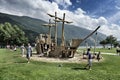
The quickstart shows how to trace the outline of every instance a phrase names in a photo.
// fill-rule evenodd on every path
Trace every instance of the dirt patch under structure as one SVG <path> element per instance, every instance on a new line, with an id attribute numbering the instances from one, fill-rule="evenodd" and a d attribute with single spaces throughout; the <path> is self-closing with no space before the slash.
<path id="1" fill-rule="evenodd" d="M 39 55 L 33 55 L 31 58 L 32 60 L 46 62 L 51 62 L 64 63 L 83 63 L 87 62 L 87 59 L 83 59 L 83 56 L 79 54 L 75 54 L 74 58 L 57 58 L 43 57 L 39 57 Z M 93 62 L 98 62 L 98 60 L 97 59 L 93 59 Z M 103 61 L 103 60 L 102 58 L 99 62 Z"/>

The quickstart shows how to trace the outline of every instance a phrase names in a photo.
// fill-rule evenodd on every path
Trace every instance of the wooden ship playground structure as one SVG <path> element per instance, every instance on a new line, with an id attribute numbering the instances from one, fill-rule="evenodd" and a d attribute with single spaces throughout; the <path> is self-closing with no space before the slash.
<path id="1" fill-rule="evenodd" d="M 41 56 L 51 57 L 60 58 L 70 58 L 74 57 L 75 54 L 77 49 L 78 49 L 79 45 L 89 37 L 95 33 L 100 27 L 99 25 L 93 32 L 92 32 L 84 38 L 82 39 L 72 39 L 69 46 L 65 44 L 64 28 L 64 24 L 67 23 L 71 23 L 73 22 L 66 21 L 65 18 L 65 13 L 63 14 L 63 18 L 61 18 L 57 17 L 57 13 L 55 11 L 55 15 L 48 14 L 49 16 L 54 18 L 54 22 L 56 23 L 51 23 L 51 21 L 50 19 L 48 24 L 44 24 L 41 26 L 45 26 L 49 28 L 49 32 L 45 34 L 40 34 L 36 39 L 36 48 L 37 54 L 39 54 Z M 62 39 L 61 45 L 58 45 L 57 42 L 57 22 L 62 22 L 62 34 L 61 41 Z M 54 27 L 55 32 L 54 36 L 55 35 L 54 39 L 52 39 L 51 34 L 51 28 Z"/>

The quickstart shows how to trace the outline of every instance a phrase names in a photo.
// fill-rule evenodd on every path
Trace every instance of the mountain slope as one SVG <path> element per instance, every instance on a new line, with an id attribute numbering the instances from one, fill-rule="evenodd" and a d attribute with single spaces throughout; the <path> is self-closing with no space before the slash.
<path id="1" fill-rule="evenodd" d="M 44 27 L 41 25 L 46 23 L 47 22 L 38 19 L 32 18 L 25 16 L 17 16 L 11 15 L 0 13 L 0 23 L 9 22 L 12 24 L 15 24 L 20 26 L 20 28 L 24 30 L 26 34 L 26 36 L 28 36 L 30 40 L 31 41 L 33 42 L 36 36 L 40 34 L 41 33 L 46 33 L 48 32 L 48 28 L 46 27 Z M 92 31 L 82 28 L 72 25 L 65 25 L 65 39 L 68 40 L 72 39 L 73 38 L 83 38 L 85 37 L 92 32 Z M 92 45 L 94 44 L 94 40 L 96 36 L 94 35 L 87 39 L 87 40 L 91 46 Z M 101 40 L 105 39 L 106 36 L 100 33 L 98 33 L 97 38 L 97 40 L 99 40 L 98 42 Z M 63 25 L 59 23 L 58 26 L 58 37 L 60 40 L 61 36 L 61 31 L 62 33 L 61 29 L 61 25 Z M 52 27 L 52 36 L 54 36 L 54 30 Z"/>

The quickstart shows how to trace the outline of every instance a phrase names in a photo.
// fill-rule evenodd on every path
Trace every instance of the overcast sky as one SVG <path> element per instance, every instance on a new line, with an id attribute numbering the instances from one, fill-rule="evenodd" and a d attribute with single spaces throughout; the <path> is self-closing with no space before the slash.
<path id="1" fill-rule="evenodd" d="M 107 35 L 112 35 L 116 37 L 120 40 L 120 0 L 0 0 L 0 12 L 5 13 L 22 16 L 27 16 L 44 20 L 44 21 L 48 21 L 49 17 L 50 18 L 46 13 L 55 14 L 55 10 L 57 12 L 57 16 L 61 17 L 61 18 L 63 17 L 63 13 L 66 13 L 66 20 L 71 21 L 73 21 L 72 25 L 77 25 L 75 26 L 86 28 L 92 30 L 96 28 L 96 27 L 100 25 L 101 27 L 99 31 L 100 32 Z"/>

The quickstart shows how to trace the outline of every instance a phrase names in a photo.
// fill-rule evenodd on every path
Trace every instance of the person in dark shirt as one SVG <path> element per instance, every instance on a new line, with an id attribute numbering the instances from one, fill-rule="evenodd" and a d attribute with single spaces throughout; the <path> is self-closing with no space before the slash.
<path id="1" fill-rule="evenodd" d="M 101 58 L 101 52 L 99 51 L 97 55 L 97 60 L 99 61 Z"/>
<path id="2" fill-rule="evenodd" d="M 86 70 L 87 68 L 88 66 L 88 70 L 91 70 L 92 62 L 92 56 L 90 52 L 90 51 L 89 47 L 87 51 L 88 59 L 88 63 L 85 67 Z"/>

